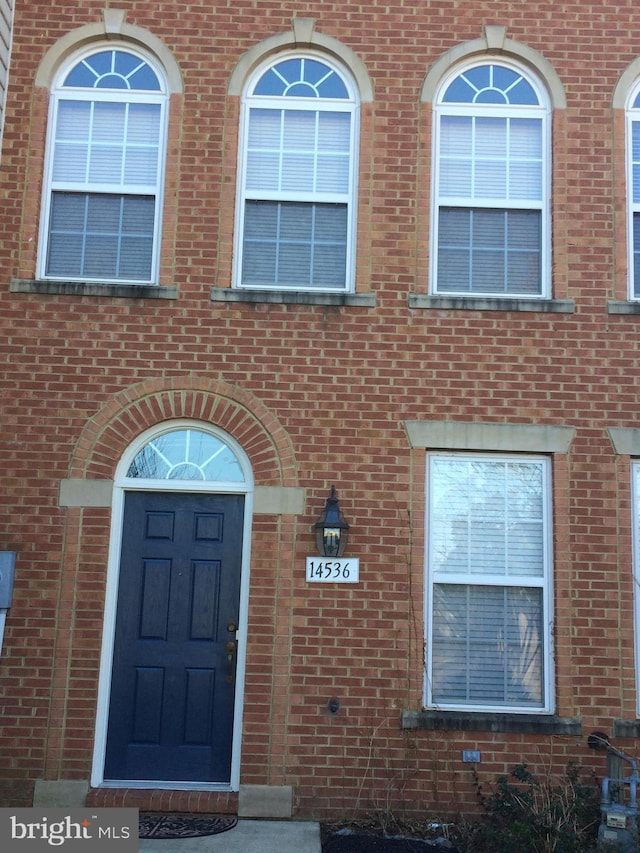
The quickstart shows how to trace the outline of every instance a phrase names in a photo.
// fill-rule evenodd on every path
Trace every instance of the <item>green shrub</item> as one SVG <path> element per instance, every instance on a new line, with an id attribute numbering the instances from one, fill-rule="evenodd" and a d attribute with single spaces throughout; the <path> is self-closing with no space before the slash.
<path id="1" fill-rule="evenodd" d="M 534 775 L 524 763 L 515 766 L 510 775 L 499 777 L 494 791 L 488 797 L 483 794 L 477 775 L 474 771 L 476 789 L 484 811 L 483 819 L 471 828 L 475 850 L 490 850 L 494 853 L 582 853 L 595 850 L 600 815 L 599 802 L 599 789 L 595 782 L 585 783 L 580 781 L 578 767 L 570 763 L 562 780 L 547 775 L 542 779 Z"/>

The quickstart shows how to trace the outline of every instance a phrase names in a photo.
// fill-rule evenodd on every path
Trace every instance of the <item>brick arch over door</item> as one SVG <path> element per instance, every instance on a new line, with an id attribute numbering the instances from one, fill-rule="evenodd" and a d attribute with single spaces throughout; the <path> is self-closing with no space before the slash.
<path id="1" fill-rule="evenodd" d="M 250 460 L 256 485 L 297 486 L 297 469 L 292 445 L 288 435 L 275 416 L 252 393 L 226 383 L 199 377 L 188 376 L 144 381 L 116 394 L 86 425 L 78 441 L 70 466 L 69 477 L 85 479 L 112 479 L 121 456 L 134 439 L 147 429 L 168 420 L 181 419 L 200 420 L 223 429 L 238 442 Z"/>
<path id="2" fill-rule="evenodd" d="M 135 439 L 148 429 L 167 421 L 181 419 L 204 422 L 220 428 L 237 441 L 250 460 L 255 486 L 294 487 L 298 486 L 298 473 L 292 444 L 287 433 L 267 407 L 249 391 L 195 374 L 170 378 L 154 378 L 137 383 L 109 397 L 81 431 L 69 464 L 69 478 L 82 480 L 112 481 L 123 454 Z M 58 629 L 52 664 L 52 695 L 59 697 L 51 704 L 44 772 L 44 779 L 77 778 L 79 761 L 82 767 L 81 775 L 88 780 L 91 770 L 93 744 L 90 736 L 95 722 L 95 708 L 70 707 L 74 696 L 86 696 L 88 671 L 97 691 L 101 653 L 102 635 L 100 631 L 84 629 L 102 623 L 104 600 L 95 594 L 96 566 L 106 565 L 111 513 L 111 504 L 94 506 L 68 505 L 65 515 L 65 544 L 60 566 L 61 576 L 58 603 Z M 287 701 L 286 680 L 285 676 L 274 692 L 284 705 L 277 710 L 284 715 Z M 205 811 L 227 810 L 233 807 L 225 799 L 211 802 Z M 280 623 L 274 614 L 274 626 Z"/>

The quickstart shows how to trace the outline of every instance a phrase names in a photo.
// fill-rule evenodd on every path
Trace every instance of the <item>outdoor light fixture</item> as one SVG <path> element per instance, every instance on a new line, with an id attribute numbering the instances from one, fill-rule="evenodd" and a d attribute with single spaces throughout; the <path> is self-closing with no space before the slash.
<path id="1" fill-rule="evenodd" d="M 344 553 L 348 538 L 349 525 L 345 520 L 340 507 L 336 492 L 335 486 L 332 486 L 330 495 L 327 499 L 325 507 L 319 519 L 314 526 L 318 551 L 321 556 L 330 557 L 341 557 Z"/>

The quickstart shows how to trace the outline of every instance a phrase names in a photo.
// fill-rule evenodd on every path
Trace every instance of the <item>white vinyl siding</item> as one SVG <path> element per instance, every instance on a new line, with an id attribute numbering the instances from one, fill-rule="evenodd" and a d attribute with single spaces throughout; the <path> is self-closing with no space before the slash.
<path id="1" fill-rule="evenodd" d="M 549 474 L 547 459 L 434 453 L 428 459 L 427 665 L 425 703 L 429 707 L 472 710 L 551 711 L 550 585 Z"/>
<path id="2" fill-rule="evenodd" d="M 52 99 L 49 161 L 41 258 L 42 276 L 49 278 L 111 282 L 156 283 L 164 160 L 166 97 L 159 89 L 158 79 L 144 61 L 124 51 L 102 51 L 74 67 Z M 96 75 L 106 58 L 115 68 L 119 62 L 130 73 Z M 135 84 L 150 88 L 136 92 Z M 88 87 L 97 76 L 98 82 Z"/>
<path id="3" fill-rule="evenodd" d="M 236 231 L 237 260 L 235 285 L 245 287 L 344 290 L 352 287 L 356 120 L 354 98 L 338 71 L 322 61 L 309 57 L 295 57 L 279 62 L 262 72 L 246 97 L 241 149 L 241 174 Z"/>
<path id="4" fill-rule="evenodd" d="M 432 278 L 434 291 L 441 294 L 534 297 L 548 296 L 549 231 L 549 149 L 547 116 L 540 97 L 529 81 L 517 70 L 494 64 L 473 67 L 462 72 L 444 87 L 435 111 L 433 255 Z"/>

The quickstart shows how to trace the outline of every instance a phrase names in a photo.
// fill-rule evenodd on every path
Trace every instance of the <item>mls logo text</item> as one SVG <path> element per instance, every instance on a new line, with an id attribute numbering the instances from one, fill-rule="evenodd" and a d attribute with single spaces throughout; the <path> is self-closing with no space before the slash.
<path id="1" fill-rule="evenodd" d="M 0 849 L 18 853 L 39 853 L 43 851 L 59 850 L 86 853 L 87 841 L 91 841 L 91 851 L 98 853 L 138 853 L 138 809 L 122 808 L 89 809 L 33 808 L 11 809 L 3 807 L 0 811 Z"/>

